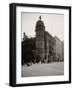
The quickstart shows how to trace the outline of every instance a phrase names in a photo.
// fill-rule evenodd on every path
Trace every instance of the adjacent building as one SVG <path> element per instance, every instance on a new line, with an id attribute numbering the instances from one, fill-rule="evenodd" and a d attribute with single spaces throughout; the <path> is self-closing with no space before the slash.
<path id="1" fill-rule="evenodd" d="M 55 48 L 56 46 L 56 60 L 59 61 L 63 61 L 64 59 L 64 45 L 62 41 L 57 37 L 55 36 L 56 43 Z"/>

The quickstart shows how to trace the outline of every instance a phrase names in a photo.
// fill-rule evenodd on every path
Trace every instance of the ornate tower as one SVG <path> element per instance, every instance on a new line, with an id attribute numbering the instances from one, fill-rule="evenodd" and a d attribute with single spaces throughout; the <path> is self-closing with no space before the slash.
<path id="1" fill-rule="evenodd" d="M 41 16 L 39 16 L 39 19 L 36 23 L 36 30 L 35 28 L 36 34 L 36 56 L 42 57 L 40 58 L 43 59 L 45 55 L 45 51 L 44 40 L 45 28 L 43 21 L 41 20 Z"/>

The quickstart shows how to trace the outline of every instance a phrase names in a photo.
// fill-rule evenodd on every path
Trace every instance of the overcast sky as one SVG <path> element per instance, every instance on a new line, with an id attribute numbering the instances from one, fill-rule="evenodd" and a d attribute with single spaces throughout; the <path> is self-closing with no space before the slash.
<path id="1" fill-rule="evenodd" d="M 37 13 L 22 13 L 21 16 L 22 20 L 21 18 L 22 24 L 22 39 L 23 37 L 23 33 L 25 32 L 27 36 L 31 37 L 35 37 L 35 33 L 36 35 L 35 30 L 36 23 L 39 19 L 39 16 L 41 16 L 41 20 L 43 21 L 45 26 L 45 30 L 49 32 L 52 36 L 57 36 L 60 40 L 64 40 L 64 15 L 56 14 L 50 14 L 52 13 L 47 14 L 43 14 L 39 13 L 41 14 Z"/>

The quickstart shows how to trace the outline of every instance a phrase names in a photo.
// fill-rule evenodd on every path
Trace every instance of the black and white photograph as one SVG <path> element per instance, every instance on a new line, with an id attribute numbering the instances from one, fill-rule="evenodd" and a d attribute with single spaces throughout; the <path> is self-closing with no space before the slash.
<path id="1" fill-rule="evenodd" d="M 21 4 L 13 3 L 11 4 L 10 5 L 10 65 L 10 86 L 24 86 L 39 85 L 58 84 L 71 83 L 71 7 L 65 6 L 44 5 L 30 4 Z"/>
<path id="2" fill-rule="evenodd" d="M 49 13 L 49 14 L 33 13 L 26 13 L 22 12 L 21 14 L 22 34 L 21 41 L 22 45 L 22 62 L 21 73 L 21 77 L 26 77 L 43 76 L 51 76 L 64 75 L 64 15 L 62 14 L 55 14 Z"/>

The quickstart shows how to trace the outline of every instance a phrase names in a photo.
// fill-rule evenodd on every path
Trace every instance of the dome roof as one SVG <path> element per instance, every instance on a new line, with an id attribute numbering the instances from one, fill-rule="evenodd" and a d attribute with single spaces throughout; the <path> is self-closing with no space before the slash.
<path id="1" fill-rule="evenodd" d="M 45 26 L 44 25 L 44 24 L 42 20 L 41 21 L 41 17 L 40 15 L 38 22 L 37 20 L 36 26 L 39 25 Z"/>
<path id="2" fill-rule="evenodd" d="M 38 20 L 36 24 L 36 25 L 40 25 L 44 26 L 44 25 L 43 21 L 39 20 Z"/>

